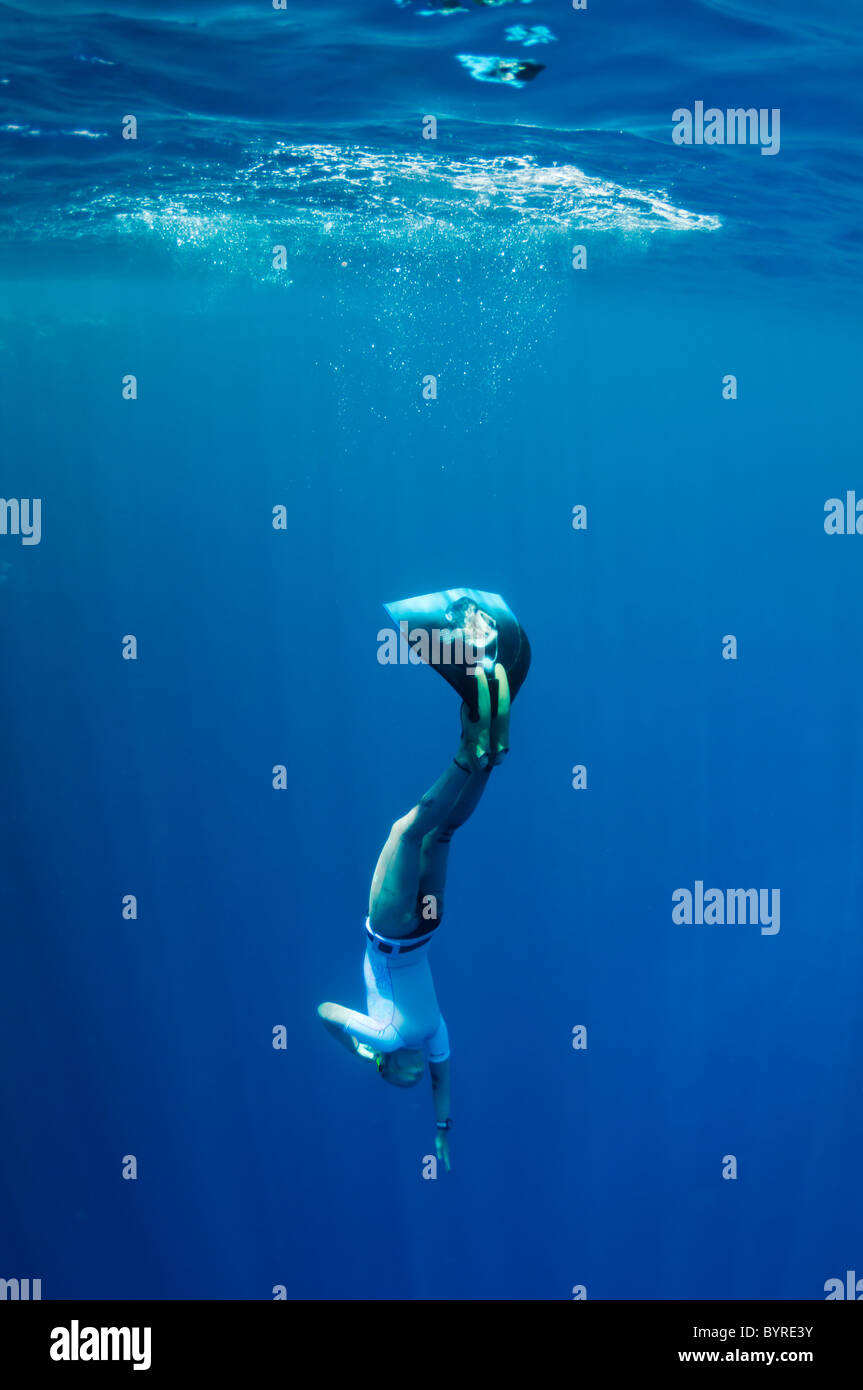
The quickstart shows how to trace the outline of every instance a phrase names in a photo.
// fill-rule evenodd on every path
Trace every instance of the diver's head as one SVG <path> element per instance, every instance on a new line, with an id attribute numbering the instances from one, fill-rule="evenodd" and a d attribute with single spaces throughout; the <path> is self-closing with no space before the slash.
<path id="1" fill-rule="evenodd" d="M 382 1078 L 390 1084 L 402 1088 L 413 1087 L 421 1082 L 424 1072 L 424 1055 L 421 1049 L 401 1048 L 392 1053 L 380 1054 L 377 1059 L 378 1070 Z"/>

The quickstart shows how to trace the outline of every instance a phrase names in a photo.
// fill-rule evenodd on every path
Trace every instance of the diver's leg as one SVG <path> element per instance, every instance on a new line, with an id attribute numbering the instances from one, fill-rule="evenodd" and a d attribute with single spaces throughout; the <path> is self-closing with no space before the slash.
<path id="1" fill-rule="evenodd" d="M 473 773 L 451 811 L 439 826 L 428 832 L 421 843 L 418 894 L 420 901 L 422 917 L 435 925 L 439 922 L 443 913 L 444 892 L 450 844 L 455 830 L 464 824 L 473 813 L 486 788 L 492 769 L 491 767 Z"/>
<path id="2" fill-rule="evenodd" d="M 441 919 L 450 841 L 455 831 L 472 815 L 487 786 L 492 767 L 501 764 L 508 750 L 509 736 L 510 693 L 505 668 L 496 665 L 497 706 L 492 719 L 492 699 L 485 671 L 478 671 L 477 721 L 471 720 L 467 704 L 462 705 L 462 739 L 453 763 L 413 811 L 394 826 L 375 873 L 370 902 L 370 921 L 390 921 L 396 916 L 395 930 L 390 924 L 389 933 L 398 935 L 415 927 L 418 918 L 436 925 Z M 457 773 L 464 773 L 460 784 Z"/>
<path id="3" fill-rule="evenodd" d="M 491 737 L 491 694 L 485 672 L 479 669 L 477 673 L 477 720 L 471 720 L 466 704 L 462 708 L 462 738 L 454 760 L 410 812 L 395 823 L 377 863 L 370 892 L 369 919 L 373 929 L 384 935 L 399 937 L 410 933 L 417 924 L 421 848 L 425 835 L 447 822 L 461 796 L 480 770 L 486 770 L 489 762 Z"/>
<path id="4" fill-rule="evenodd" d="M 443 911 L 443 899 L 450 843 L 455 830 L 462 826 L 473 813 L 486 788 L 492 767 L 501 763 L 508 752 L 511 699 L 506 671 L 501 664 L 494 669 L 497 680 L 497 707 L 490 725 L 489 766 L 475 769 L 461 794 L 448 813 L 443 816 L 440 823 L 424 837 L 420 854 L 419 897 L 422 914 L 425 919 L 439 922 Z M 467 734 L 472 727 L 463 710 L 463 726 Z"/>
<path id="5" fill-rule="evenodd" d="M 442 895 L 449 845 L 454 830 L 472 814 L 485 789 L 492 766 L 501 762 L 507 751 L 510 697 L 505 669 L 500 664 L 494 669 L 497 680 L 497 709 L 492 719 L 492 698 L 485 670 L 477 667 L 477 719 L 473 720 L 466 702 L 461 708 L 462 738 L 453 762 L 411 811 L 394 824 L 376 867 L 370 894 L 369 918 L 374 931 L 397 938 L 413 931 L 425 906 L 421 900 L 425 893 Z M 423 888 L 424 882 L 435 884 L 435 888 Z"/>
<path id="6" fill-rule="evenodd" d="M 420 860 L 424 840 L 454 809 L 466 787 L 480 775 L 469 771 L 453 761 L 411 811 L 395 822 L 376 866 L 370 893 L 369 917 L 372 928 L 382 935 L 396 937 L 407 934 L 417 926 L 417 903 L 420 881 Z"/>

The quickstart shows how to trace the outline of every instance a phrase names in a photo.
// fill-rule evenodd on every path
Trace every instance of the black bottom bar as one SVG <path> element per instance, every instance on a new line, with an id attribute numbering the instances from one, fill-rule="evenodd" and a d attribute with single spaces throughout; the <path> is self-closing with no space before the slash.
<path id="1" fill-rule="evenodd" d="M 516 1321 L 507 1311 L 505 1332 L 491 1341 L 481 1313 L 468 1334 L 464 1313 L 453 1305 L 451 1330 L 448 1315 L 437 1315 L 434 1331 L 406 1303 L 388 1307 L 375 1303 L 375 1318 L 386 1320 L 387 1357 L 397 1356 L 400 1339 L 423 1337 L 423 1346 L 436 1345 L 448 1378 L 455 1359 L 469 1376 L 482 1364 L 484 1380 L 510 1354 L 530 1349 L 537 1372 L 557 1343 L 573 1370 L 664 1372 L 673 1366 L 804 1366 L 821 1376 L 856 1362 L 863 1324 L 859 1313 L 838 1302 L 582 1302 L 552 1313 L 537 1310 Z M 273 1365 L 294 1374 L 319 1354 L 318 1373 L 331 1380 L 341 1359 L 359 1373 L 402 1377 L 397 1360 L 371 1369 L 362 1343 L 341 1339 L 349 1303 L 317 1303 L 317 1309 L 326 1309 L 327 1325 L 302 1302 L 7 1302 L 0 1310 L 0 1338 L 3 1365 L 60 1377 L 83 1374 L 91 1378 L 107 1367 L 112 1375 L 142 1373 L 153 1379 L 193 1370 L 196 1383 L 225 1378 L 225 1374 Z M 511 1308 L 512 1304 L 468 1303 L 467 1308 Z"/>

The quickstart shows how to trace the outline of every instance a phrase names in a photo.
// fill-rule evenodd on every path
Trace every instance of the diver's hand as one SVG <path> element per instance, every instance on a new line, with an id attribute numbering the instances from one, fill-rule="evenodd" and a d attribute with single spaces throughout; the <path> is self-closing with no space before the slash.
<path id="1" fill-rule="evenodd" d="M 451 1171 L 451 1167 L 449 1147 L 449 1132 L 446 1130 L 437 1130 L 435 1138 L 435 1147 L 438 1160 L 444 1164 L 447 1172 Z"/>

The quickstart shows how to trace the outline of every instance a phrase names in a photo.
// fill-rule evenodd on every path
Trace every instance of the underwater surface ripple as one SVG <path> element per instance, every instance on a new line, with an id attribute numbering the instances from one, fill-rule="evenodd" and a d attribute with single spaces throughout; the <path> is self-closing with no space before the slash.
<path id="1" fill-rule="evenodd" d="M 422 3 L 291 3 L 288 10 L 201 0 L 198 4 L 137 3 L 0 5 L 4 239 L 15 244 L 136 232 L 154 242 L 210 250 L 220 241 L 222 264 L 251 228 L 285 223 L 312 244 L 332 234 L 363 245 L 400 240 L 407 246 L 431 225 L 458 241 L 586 230 L 642 238 L 653 233 L 721 232 L 733 257 L 761 273 L 842 275 L 860 263 L 860 140 L 853 103 L 863 21 L 845 5 L 711 1 L 618 4 L 613 22 L 542 0 L 430 15 Z M 699 101 L 782 109 L 781 156 L 765 160 L 752 148 L 680 148 L 670 140 L 672 110 Z M 458 59 L 468 53 L 541 61 L 545 70 L 515 91 L 504 83 L 476 82 Z M 119 124 L 129 108 L 140 123 L 138 142 L 122 141 Z M 438 140 L 421 139 L 422 116 L 438 118 Z M 542 41 L 527 47 L 523 36 L 538 32 Z"/>

